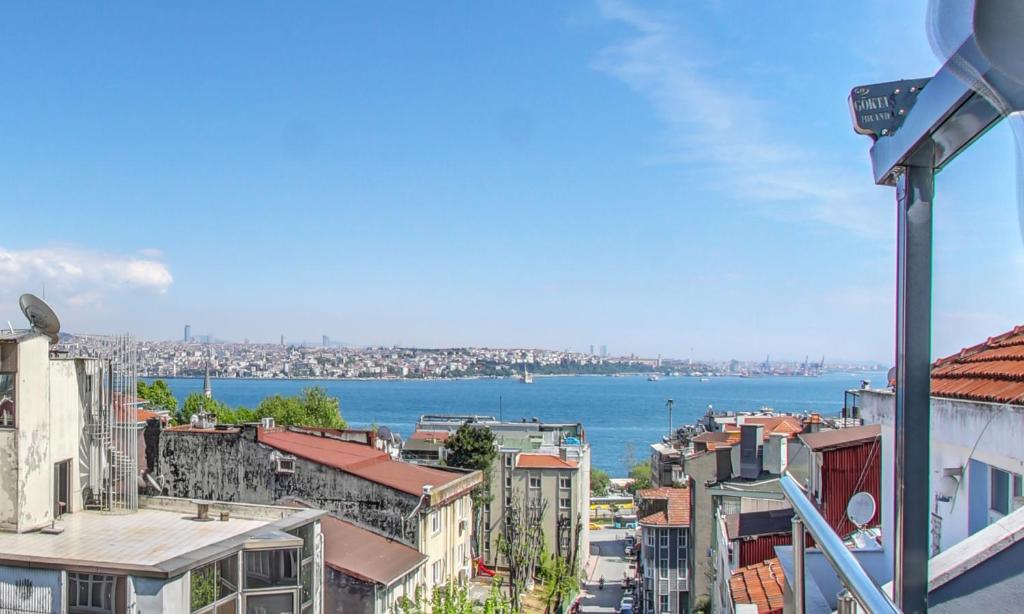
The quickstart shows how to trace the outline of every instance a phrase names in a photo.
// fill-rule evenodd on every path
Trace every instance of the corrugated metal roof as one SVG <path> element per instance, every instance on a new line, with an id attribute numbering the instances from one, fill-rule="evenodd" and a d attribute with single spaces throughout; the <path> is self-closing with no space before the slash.
<path id="1" fill-rule="evenodd" d="M 759 614 L 782 614 L 784 606 L 784 593 L 783 589 L 784 577 L 783 569 L 778 559 L 774 558 L 768 561 L 740 568 L 732 572 L 729 582 L 730 590 L 734 604 L 757 604 Z"/>
<path id="2" fill-rule="evenodd" d="M 825 430 L 814 433 L 801 433 L 800 438 L 809 449 L 817 451 L 827 449 L 851 446 L 873 441 L 881 436 L 880 424 L 872 424 L 863 426 L 838 429 Z"/>
<path id="3" fill-rule="evenodd" d="M 421 495 L 425 485 L 441 487 L 461 478 L 464 474 L 452 472 L 394 460 L 386 453 L 364 444 L 340 440 L 315 434 L 282 429 L 265 429 L 261 426 L 258 430 L 258 441 L 275 449 L 358 476 L 416 496 Z"/>
<path id="4" fill-rule="evenodd" d="M 936 396 L 999 403 L 1024 404 L 1024 326 L 1017 326 L 1012 330 L 988 339 L 982 343 L 962 350 L 956 354 L 936 361 L 932 369 L 932 394 Z"/>

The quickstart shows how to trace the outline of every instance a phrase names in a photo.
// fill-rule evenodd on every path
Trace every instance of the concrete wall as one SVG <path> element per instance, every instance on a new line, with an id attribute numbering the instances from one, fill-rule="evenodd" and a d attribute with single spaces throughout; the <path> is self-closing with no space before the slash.
<path id="1" fill-rule="evenodd" d="M 5 428 L 0 430 L 0 530 L 13 531 L 17 529 L 18 503 L 18 461 L 17 430 Z"/>
<path id="2" fill-rule="evenodd" d="M 376 614 L 381 611 L 376 593 L 376 587 L 374 583 L 361 580 L 339 572 L 331 568 L 326 568 L 324 592 L 325 597 L 324 614 Z"/>
<path id="3" fill-rule="evenodd" d="M 236 502 L 272 504 L 291 498 L 298 498 L 362 527 L 418 548 L 419 522 L 406 520 L 416 507 L 420 498 L 345 472 L 300 458 L 295 459 L 295 474 L 276 474 L 272 456 L 276 451 L 255 441 L 248 433 L 165 431 L 161 434 L 159 448 L 160 468 L 167 496 L 208 499 Z"/>
<path id="4" fill-rule="evenodd" d="M 49 403 L 49 345 L 47 337 L 35 336 L 22 339 L 18 345 L 18 376 L 16 394 L 16 403 L 18 443 L 18 494 L 17 531 L 28 531 L 48 524 L 52 518 L 53 469 L 51 459 L 51 413 Z"/>
<path id="5" fill-rule="evenodd" d="M 458 579 L 461 573 L 467 580 L 470 575 L 472 520 L 472 501 L 468 493 L 444 505 L 429 509 L 420 516 L 420 541 L 417 549 L 428 557 L 425 567 L 428 578 L 432 581 L 435 562 L 441 561 L 444 570 L 443 580 Z M 433 532 L 433 517 L 435 513 L 439 517 L 440 531 Z"/>
<path id="6" fill-rule="evenodd" d="M 65 579 L 61 570 L 35 569 L 20 567 L 0 566 L 0 612 L 50 613 L 55 614 L 63 614 Z"/>
<path id="7" fill-rule="evenodd" d="M 987 521 L 988 489 L 988 470 L 972 471 L 968 469 L 970 459 L 1015 474 L 1024 474 L 1024 449 L 1020 442 L 1020 434 L 1024 432 L 1024 407 L 932 397 L 931 403 L 931 465 L 930 486 L 933 509 L 942 519 L 937 527 L 922 523 L 921 530 L 938 533 L 940 539 L 936 545 L 939 551 L 947 549 L 971 534 L 971 492 L 979 493 L 974 506 L 984 505 Z M 866 424 L 877 423 L 882 426 L 882 516 L 884 546 L 891 565 L 894 518 L 894 425 L 895 395 L 889 391 L 868 390 L 860 392 L 861 414 Z M 939 501 L 936 496 L 936 487 L 945 469 L 964 468 L 955 496 L 949 501 Z M 972 490 L 972 475 L 975 482 Z"/>
<path id="8" fill-rule="evenodd" d="M 186 573 L 169 579 L 134 577 L 129 578 L 134 593 L 137 611 L 141 613 L 154 613 L 191 612 L 189 573 Z"/>
<path id="9" fill-rule="evenodd" d="M 684 472 L 691 478 L 691 499 L 692 517 L 691 532 L 693 559 L 693 569 L 690 592 L 692 602 L 701 595 L 711 596 L 715 567 L 713 557 L 708 555 L 711 550 L 714 527 L 713 501 L 705 484 L 717 482 L 719 473 L 719 464 L 725 464 L 730 454 L 730 448 L 724 448 L 707 453 L 684 459 Z"/>

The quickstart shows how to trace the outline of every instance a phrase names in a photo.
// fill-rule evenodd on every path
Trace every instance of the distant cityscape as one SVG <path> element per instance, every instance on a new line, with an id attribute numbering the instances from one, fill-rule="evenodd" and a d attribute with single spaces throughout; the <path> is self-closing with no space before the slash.
<path id="1" fill-rule="evenodd" d="M 225 342 L 205 337 L 193 337 L 188 325 L 181 341 L 139 341 L 136 345 L 139 375 L 151 377 L 202 377 L 208 372 L 212 377 L 266 379 L 424 379 L 486 377 L 518 377 L 538 375 L 603 375 L 648 374 L 652 377 L 665 376 L 713 377 L 718 376 L 817 376 L 830 371 L 884 370 L 886 366 L 861 362 L 825 363 L 824 357 L 816 361 L 772 361 L 769 356 L 763 361 L 695 361 L 631 355 L 619 356 L 610 355 L 606 346 L 590 346 L 590 352 L 541 349 L 511 349 L 468 347 L 447 348 L 367 347 L 333 344 L 325 334 L 319 345 L 307 343 L 291 344 L 282 336 L 279 343 Z M 100 355 L 102 338 L 63 334 L 58 349 L 80 356 Z"/>

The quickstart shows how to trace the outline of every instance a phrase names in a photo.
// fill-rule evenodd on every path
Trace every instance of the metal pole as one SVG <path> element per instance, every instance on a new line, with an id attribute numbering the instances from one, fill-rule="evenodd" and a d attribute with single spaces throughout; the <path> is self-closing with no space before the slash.
<path id="1" fill-rule="evenodd" d="M 837 594 L 837 607 L 836 614 L 856 614 L 855 601 L 853 597 L 848 591 L 844 589 Z"/>
<path id="2" fill-rule="evenodd" d="M 805 572 L 804 565 L 805 543 L 805 532 L 803 523 L 797 515 L 794 515 L 792 519 L 792 533 L 793 565 L 794 579 L 793 577 L 794 610 L 795 614 L 805 614 Z"/>
<path id="3" fill-rule="evenodd" d="M 897 182 L 898 235 L 897 266 L 896 378 L 894 508 L 895 530 L 894 569 L 894 600 L 905 614 L 922 614 L 927 612 L 928 529 L 929 507 L 930 367 L 932 245 L 932 205 L 934 190 L 934 171 L 931 167 L 907 166 Z"/>
<path id="4" fill-rule="evenodd" d="M 668 438 L 671 443 L 673 433 L 672 413 L 674 402 L 671 398 L 666 401 L 666 405 L 668 410 Z"/>

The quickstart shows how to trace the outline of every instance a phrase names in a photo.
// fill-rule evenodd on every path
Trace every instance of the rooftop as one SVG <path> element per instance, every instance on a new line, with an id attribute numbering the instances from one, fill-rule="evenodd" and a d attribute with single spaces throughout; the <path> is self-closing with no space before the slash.
<path id="1" fill-rule="evenodd" d="M 298 510 L 284 507 L 212 502 L 210 513 L 216 519 L 222 510 L 230 511 L 230 519 L 226 521 L 215 520 L 200 522 L 195 520 L 196 506 L 188 500 L 162 497 L 142 498 L 142 508 L 130 514 L 113 514 L 85 511 L 65 515 L 59 523 L 65 530 L 60 534 L 0 532 L 0 564 L 58 568 L 82 568 L 157 577 L 174 576 L 194 566 L 238 550 L 247 541 L 270 530 L 287 530 L 314 520 L 325 513 L 314 510 Z"/>
<path id="2" fill-rule="evenodd" d="M 638 514 L 640 524 L 651 526 L 681 526 L 686 527 L 690 526 L 691 506 L 691 496 L 689 488 L 662 487 L 636 491 L 641 501 L 641 510 Z M 645 500 L 656 502 L 654 505 L 647 506 Z"/>
<path id="3" fill-rule="evenodd" d="M 444 442 L 448 440 L 450 436 L 450 431 L 433 431 L 417 430 L 412 433 L 409 438 L 410 441 L 435 441 Z"/>
<path id="4" fill-rule="evenodd" d="M 779 560 L 775 558 L 764 562 L 740 568 L 732 572 L 729 582 L 729 586 L 734 604 L 757 604 L 759 614 L 782 614 L 784 605 L 784 572 Z"/>
<path id="5" fill-rule="evenodd" d="M 428 558 L 415 549 L 390 539 L 381 536 L 334 516 L 327 516 L 322 519 L 321 526 L 325 539 L 325 564 L 348 575 L 387 586 L 399 580 L 425 563 Z"/>
<path id="6" fill-rule="evenodd" d="M 340 440 L 331 436 L 330 432 L 302 431 L 286 428 L 265 429 L 261 425 L 257 432 L 257 440 L 263 444 L 298 457 L 340 470 L 418 497 L 423 493 L 424 486 L 431 486 L 437 489 L 448 487 L 458 487 L 455 492 L 447 492 L 445 496 L 452 496 L 470 489 L 481 481 L 478 472 L 468 473 L 444 470 L 394 460 L 388 454 L 373 447 L 360 443 Z M 462 480 L 461 486 L 457 483 Z"/>
<path id="7" fill-rule="evenodd" d="M 726 515 L 725 522 L 729 539 L 737 539 L 741 538 L 782 533 L 791 533 L 793 512 L 792 508 L 783 508 L 770 510 Z"/>
<path id="8" fill-rule="evenodd" d="M 863 426 L 819 431 L 815 433 L 807 433 L 799 435 L 809 449 L 817 451 L 842 448 L 871 442 L 880 438 L 881 430 L 879 423 Z"/>
<path id="9" fill-rule="evenodd" d="M 936 396 L 987 402 L 1024 404 L 1024 326 L 1017 326 L 1011 331 L 992 337 L 977 345 L 963 349 L 959 353 L 936 361 L 932 369 L 932 394 Z"/>
<path id="10" fill-rule="evenodd" d="M 577 469 L 577 462 L 570 460 L 563 460 L 559 456 L 552 454 L 520 453 L 517 458 L 516 463 L 516 468 L 560 469 Z"/>

